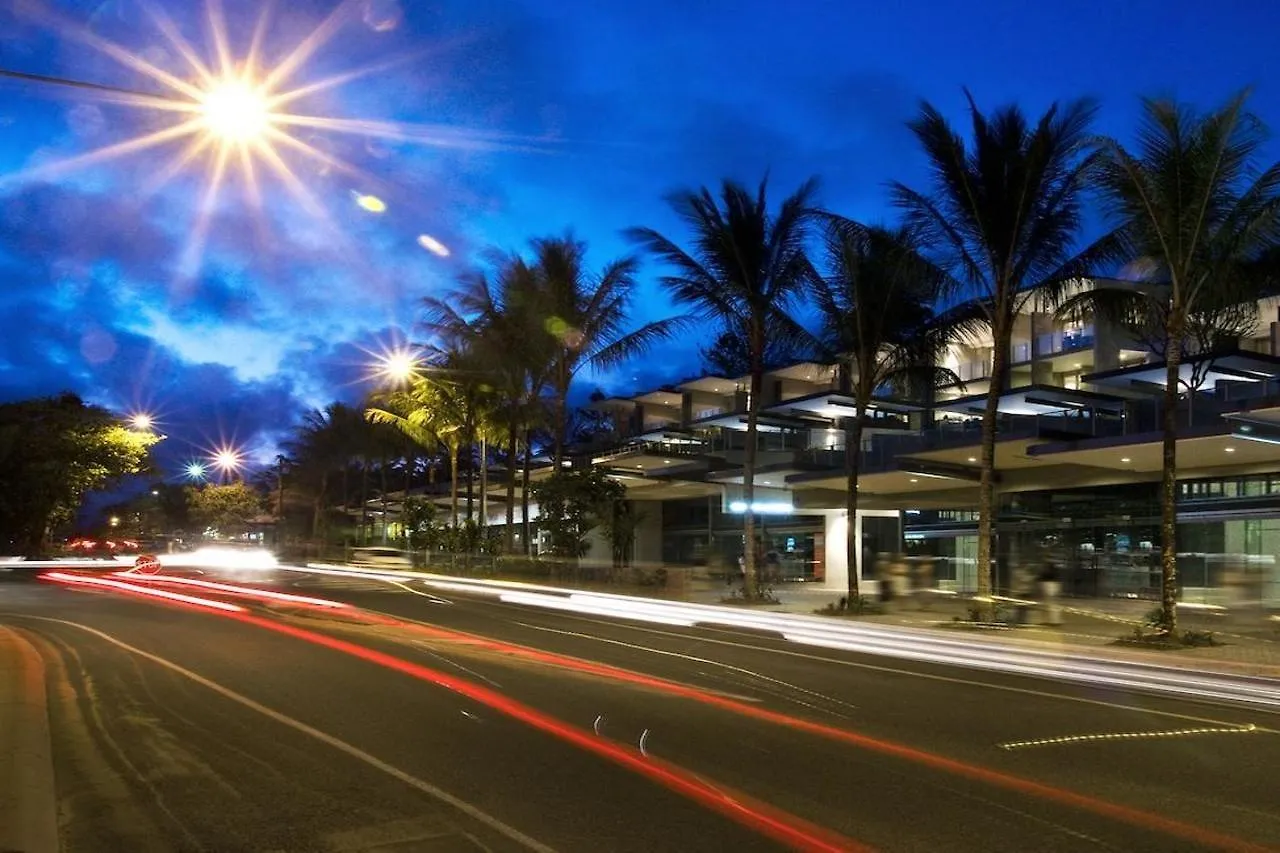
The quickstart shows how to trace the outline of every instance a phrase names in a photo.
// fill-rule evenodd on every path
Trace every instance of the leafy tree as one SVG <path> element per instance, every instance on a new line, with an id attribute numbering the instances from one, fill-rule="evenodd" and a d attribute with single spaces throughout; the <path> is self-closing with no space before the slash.
<path id="1" fill-rule="evenodd" d="M 840 391 L 853 397 L 855 404 L 851 417 L 844 418 L 847 530 L 848 606 L 853 609 L 860 600 L 856 519 L 859 501 L 858 485 L 863 429 L 873 396 L 894 387 L 934 387 L 958 380 L 952 372 L 935 365 L 956 328 L 939 322 L 933 307 L 946 283 L 946 275 L 918 252 L 914 233 L 905 228 L 892 230 L 865 226 L 840 217 L 825 216 L 826 271 L 814 291 L 822 327 L 821 344 L 827 356 L 838 363 Z"/>
<path id="2" fill-rule="evenodd" d="M 434 527 L 437 513 L 435 505 L 429 501 L 416 497 L 405 497 L 401 517 L 408 545 L 411 549 L 420 550 L 430 548 L 435 544 Z"/>
<path id="3" fill-rule="evenodd" d="M 225 485 L 209 484 L 199 488 L 189 486 L 187 492 L 190 518 L 203 530 L 214 530 L 218 535 L 232 537 L 248 532 L 252 521 L 263 513 L 263 496 L 242 481 Z"/>
<path id="4" fill-rule="evenodd" d="M 154 432 L 129 428 L 104 409 L 86 404 L 73 394 L 42 398 L 0 405 L 0 541 L 9 540 L 19 553 L 36 554 L 47 546 L 52 526 L 71 520 L 87 493 L 111 486 L 126 476 L 143 472 L 148 462 L 148 448 L 161 439 Z"/>
<path id="5" fill-rule="evenodd" d="M 631 552 L 635 542 L 637 530 L 646 517 L 645 513 L 638 511 L 634 502 L 625 500 L 625 489 L 620 489 L 619 493 L 609 495 L 607 504 L 601 514 L 601 525 L 610 542 L 614 568 L 619 569 L 629 565 Z"/>
<path id="6" fill-rule="evenodd" d="M 999 400 L 1007 387 L 1009 358 L 1014 321 L 1031 299 L 1042 296 L 1050 300 L 1070 277 L 1083 273 L 1088 263 L 1074 254 L 1073 245 L 1081 225 L 1082 205 L 1093 160 L 1086 152 L 1087 132 L 1096 108 L 1086 100 L 1052 106 L 1034 123 L 1015 105 L 984 115 L 970 97 L 971 138 L 968 142 L 930 103 L 923 104 L 918 117 L 909 125 L 928 158 L 932 187 L 923 193 L 896 182 L 891 188 L 895 202 L 905 212 L 906 222 L 954 279 L 953 290 L 973 298 L 991 332 L 993 347 L 990 382 L 982 420 L 977 577 L 979 597 L 988 597 L 991 590 L 991 554 L 994 519 L 995 449 Z"/>
<path id="7" fill-rule="evenodd" d="M 724 180 L 718 200 L 709 189 L 681 192 L 670 201 L 691 235 L 689 250 L 651 228 L 630 228 L 628 235 L 673 270 L 660 280 L 675 302 L 714 322 L 747 345 L 750 380 L 743 479 L 745 500 L 749 507 L 754 501 L 754 484 L 757 450 L 757 429 L 769 343 L 806 341 L 808 335 L 787 312 L 815 275 L 805 252 L 815 181 L 806 182 L 774 211 L 770 211 L 764 180 L 753 193 L 739 182 Z M 749 599 L 758 597 L 755 547 L 745 549 L 744 593 Z M 754 513 L 744 512 L 745 542 L 756 542 Z"/>
<path id="8" fill-rule="evenodd" d="M 1228 325 L 1217 332 L 1231 334 L 1232 305 L 1251 304 L 1277 281 L 1277 249 L 1280 245 L 1280 162 L 1263 169 L 1258 162 L 1267 135 L 1260 121 L 1246 110 L 1243 92 L 1219 109 L 1200 115 L 1169 100 L 1146 100 L 1135 152 L 1110 137 L 1098 141 L 1097 184 L 1116 230 L 1104 239 L 1108 257 L 1145 271 L 1141 285 L 1125 289 L 1107 287 L 1062 306 L 1068 313 L 1084 306 L 1149 330 L 1158 330 L 1166 373 L 1163 394 L 1161 514 L 1162 597 L 1160 627 L 1171 635 L 1177 631 L 1176 500 L 1177 450 L 1177 412 L 1182 355 L 1188 341 L 1213 332 L 1209 324 L 1226 318 Z"/>
<path id="9" fill-rule="evenodd" d="M 564 558 L 580 558 L 586 551 L 589 531 L 613 519 L 616 505 L 625 500 L 625 487 L 611 478 L 602 470 L 594 468 L 573 470 L 559 470 L 533 487 L 532 491 L 538 503 L 541 527 L 550 535 L 552 554 Z"/>

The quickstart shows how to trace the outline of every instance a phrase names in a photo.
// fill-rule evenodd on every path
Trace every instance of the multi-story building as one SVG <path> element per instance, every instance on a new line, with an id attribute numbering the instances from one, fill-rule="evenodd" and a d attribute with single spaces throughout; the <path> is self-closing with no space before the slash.
<path id="1" fill-rule="evenodd" d="M 1000 403 L 995 469 L 997 478 L 996 577 L 1000 588 L 1017 591 L 1025 576 L 1050 562 L 1070 593 L 1144 595 L 1158 586 L 1161 395 L 1166 371 L 1159 353 L 1120 329 L 1101 323 L 1063 324 L 1046 307 L 1033 304 L 1017 319 Z M 1212 598 L 1229 588 L 1275 603 L 1280 593 L 1280 299 L 1259 302 L 1257 327 L 1237 341 L 1215 342 L 1212 351 L 1189 351 L 1180 370 L 1185 399 L 1179 410 L 1179 563 L 1185 595 Z M 943 588 L 972 589 L 976 578 L 977 483 L 981 416 L 991 377 L 992 343 L 989 338 L 955 344 L 944 362 L 960 381 L 916 398 L 878 397 L 869 412 L 860 453 L 860 509 L 853 523 L 864 553 L 902 553 L 929 569 Z M 580 463 L 606 467 L 643 509 L 635 560 L 733 565 L 744 548 L 741 525 L 748 378 L 703 376 L 682 383 L 597 404 L 614 415 L 613 442 L 581 458 Z M 800 363 L 767 372 L 761 404 L 754 500 L 766 550 L 786 575 L 841 589 L 847 584 L 843 423 L 854 411 L 830 364 Z"/>

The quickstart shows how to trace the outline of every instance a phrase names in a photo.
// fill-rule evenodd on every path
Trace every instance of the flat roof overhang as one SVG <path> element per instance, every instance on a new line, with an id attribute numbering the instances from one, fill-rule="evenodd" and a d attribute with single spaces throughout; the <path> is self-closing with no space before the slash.
<path id="1" fill-rule="evenodd" d="M 1006 391 L 999 397 L 998 412 L 1003 414 L 1022 415 L 1060 414 L 1092 409 L 1116 413 L 1123 412 L 1124 400 L 1113 395 L 1078 389 L 1071 389 L 1047 385 L 1032 385 Z M 977 394 L 958 398 L 938 405 L 936 411 L 973 416 L 980 416 L 985 412 L 986 394 Z"/>
<path id="2" fill-rule="evenodd" d="M 1182 429 L 1177 437 L 1179 479 L 1187 479 L 1227 469 L 1280 468 L 1280 436 L 1241 434 L 1238 425 L 1224 421 L 1221 425 Z M 1133 473 L 1157 473 L 1163 469 L 1163 445 L 1161 432 L 1147 432 L 1129 436 L 1107 437 L 1068 442 L 1045 443 L 1029 448 L 1029 454 L 1048 463 L 1061 463 Z"/>
<path id="3" fill-rule="evenodd" d="M 784 429 L 801 429 L 819 427 L 824 425 L 811 420 L 797 417 L 761 412 L 757 417 L 757 430 L 764 432 L 778 432 Z M 717 415 L 690 422 L 686 427 L 690 430 L 717 428 L 743 431 L 747 430 L 747 414 L 740 412 L 728 414 Z"/>
<path id="4" fill-rule="evenodd" d="M 803 414 L 830 419 L 850 417 L 856 412 L 856 401 L 851 395 L 823 391 L 780 402 L 766 408 L 763 412 L 783 414 Z M 922 411 L 924 407 L 919 405 L 887 398 L 873 398 L 867 409 L 868 413 L 901 414 Z"/>
<path id="5" fill-rule="evenodd" d="M 718 394 L 727 396 L 732 394 L 738 389 L 739 380 L 731 378 L 713 375 L 708 375 L 685 381 L 678 384 L 674 387 L 682 391 L 692 391 Z"/>
<path id="6" fill-rule="evenodd" d="M 1208 353 L 1185 357 L 1179 365 L 1179 383 L 1190 384 L 1196 369 L 1204 370 L 1200 387 L 1208 387 L 1219 381 L 1258 382 L 1280 377 L 1280 357 L 1262 354 L 1234 351 L 1223 353 Z M 1166 362 L 1162 360 L 1117 368 L 1085 375 L 1080 378 L 1090 384 L 1121 388 L 1144 389 L 1153 393 L 1163 391 L 1166 379 Z"/>

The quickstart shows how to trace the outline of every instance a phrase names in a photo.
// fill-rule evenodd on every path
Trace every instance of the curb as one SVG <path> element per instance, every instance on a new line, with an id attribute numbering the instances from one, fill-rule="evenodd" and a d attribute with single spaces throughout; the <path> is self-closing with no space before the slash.
<path id="1" fill-rule="evenodd" d="M 16 630 L 0 624 L 0 850 L 11 850 L 23 853 L 58 853 L 60 848 L 58 820 L 44 664 L 37 649 Z"/>

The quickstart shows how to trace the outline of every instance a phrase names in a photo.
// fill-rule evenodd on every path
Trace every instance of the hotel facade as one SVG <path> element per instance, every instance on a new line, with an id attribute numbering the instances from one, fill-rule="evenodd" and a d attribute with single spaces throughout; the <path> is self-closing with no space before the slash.
<path id="1" fill-rule="evenodd" d="M 994 571 L 997 589 L 1016 593 L 1049 564 L 1069 595 L 1152 596 L 1159 585 L 1159 485 L 1161 477 L 1161 399 L 1166 372 L 1160 355 L 1121 329 L 1097 322 L 1065 324 L 1034 302 L 1017 318 L 998 410 Z M 1280 298 L 1258 302 L 1255 329 L 1237 340 L 1216 340 L 1210 350 L 1190 345 L 1181 368 L 1178 452 L 1178 551 L 1183 598 L 1206 601 L 1241 595 L 1276 606 L 1280 598 Z M 988 337 L 953 344 L 944 363 L 960 381 L 916 396 L 878 396 L 868 413 L 860 453 L 859 510 L 853 523 L 863 555 L 899 555 L 944 589 L 970 591 L 976 586 L 977 518 L 981 416 L 991 381 L 992 343 Z M 614 429 L 574 461 L 603 468 L 623 484 L 643 515 L 632 557 L 640 564 L 735 566 L 744 549 L 742 514 L 748 377 L 707 376 L 595 404 L 610 414 Z M 840 392 L 835 366 L 805 361 L 768 371 L 760 407 L 754 503 L 764 552 L 785 578 L 842 591 L 848 582 L 844 424 L 854 411 L 854 399 Z M 875 566 L 861 565 L 862 577 L 873 577 Z"/>

